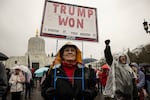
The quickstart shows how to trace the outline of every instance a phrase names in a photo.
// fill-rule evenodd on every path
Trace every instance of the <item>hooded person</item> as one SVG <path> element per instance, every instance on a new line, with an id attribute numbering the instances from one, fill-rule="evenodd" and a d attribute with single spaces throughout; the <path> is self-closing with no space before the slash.
<path id="1" fill-rule="evenodd" d="M 106 85 L 106 82 L 108 77 L 109 69 L 110 69 L 108 65 L 106 64 L 105 64 L 100 68 L 102 69 L 102 73 L 99 74 L 101 84 L 103 87 L 103 89 Z"/>
<path id="2" fill-rule="evenodd" d="M 122 100 L 132 100 L 133 82 L 133 70 L 130 68 L 129 63 L 129 58 L 126 54 L 123 54 L 119 55 L 116 61 L 114 60 L 111 66 L 111 67 L 108 78 L 105 89 L 104 94 L 104 95 L 108 95 L 112 97 L 114 97 L 118 99 L 119 98 L 125 98 Z"/>
<path id="3" fill-rule="evenodd" d="M 138 91 L 139 97 L 138 95 L 139 100 L 144 100 L 144 96 L 147 97 L 148 96 L 146 90 L 145 88 L 144 90 L 145 82 L 145 75 L 140 69 L 139 65 L 138 64 L 133 62 L 133 63 L 130 64 L 131 67 L 135 73 L 136 77 L 136 84 Z"/>
<path id="4" fill-rule="evenodd" d="M 140 69 L 137 63 L 131 63 L 130 65 L 131 67 L 134 71 L 137 76 L 137 88 L 140 89 L 144 87 L 145 83 L 145 75 L 144 74 Z"/>
<path id="5" fill-rule="evenodd" d="M 42 85 L 42 91 L 41 93 L 45 100 L 53 100 L 55 97 L 55 100 L 82 100 L 84 97 L 84 100 L 94 100 L 97 94 L 97 90 L 95 87 L 96 84 L 94 81 L 95 77 L 94 76 L 92 77 L 93 81 L 92 85 L 89 78 L 89 72 L 88 68 L 84 67 L 82 64 L 82 59 L 81 52 L 78 47 L 70 42 L 69 42 L 62 46 L 61 48 L 58 52 L 56 57 L 54 61 L 53 67 L 50 71 Z"/>
<path id="6" fill-rule="evenodd" d="M 134 83 L 133 79 L 134 79 L 133 71 L 129 65 L 130 61 L 128 56 L 125 54 L 120 54 L 117 59 L 112 62 L 111 69 L 110 69 L 106 85 L 105 89 L 103 93 L 104 95 L 109 97 L 114 98 L 117 100 L 133 100 L 133 92 L 134 88 L 133 81 Z"/>
<path id="7" fill-rule="evenodd" d="M 14 73 L 10 75 L 12 76 L 10 77 L 9 82 L 10 86 L 11 84 L 10 88 L 11 96 L 11 100 L 21 100 L 21 93 L 23 90 L 23 84 L 25 81 L 25 77 L 20 69 L 16 68 Z"/>

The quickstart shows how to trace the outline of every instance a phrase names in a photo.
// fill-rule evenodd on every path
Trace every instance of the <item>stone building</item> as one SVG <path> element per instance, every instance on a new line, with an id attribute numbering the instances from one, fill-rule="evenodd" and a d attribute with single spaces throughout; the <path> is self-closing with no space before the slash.
<path id="1" fill-rule="evenodd" d="M 6 64 L 5 62 L 7 68 L 11 68 L 12 67 L 16 65 L 14 64 L 18 64 L 28 66 L 31 68 L 33 67 L 34 69 L 38 69 L 38 68 L 46 66 L 52 64 L 52 62 L 54 59 L 54 57 L 51 57 L 46 54 L 45 49 L 45 43 L 44 39 L 43 39 L 37 35 L 35 37 L 31 37 L 28 41 L 28 47 L 27 51 L 24 56 L 13 56 L 9 57 L 9 58 L 6 62 Z"/>

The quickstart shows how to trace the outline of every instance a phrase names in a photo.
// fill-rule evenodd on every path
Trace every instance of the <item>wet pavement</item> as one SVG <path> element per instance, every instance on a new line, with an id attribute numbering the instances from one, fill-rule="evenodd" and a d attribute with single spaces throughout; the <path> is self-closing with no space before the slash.
<path id="1" fill-rule="evenodd" d="M 24 93 L 26 92 L 22 92 L 21 96 L 21 100 L 44 100 L 42 96 L 41 95 L 41 90 L 39 85 L 37 83 L 37 87 L 34 87 L 31 91 L 31 98 L 29 98 L 25 99 L 24 96 L 25 98 Z M 96 96 L 95 100 L 104 100 L 102 94 L 100 93 L 98 93 L 97 98 Z M 8 93 L 7 98 L 7 100 L 11 100 L 11 95 L 12 94 Z"/>
<path id="2" fill-rule="evenodd" d="M 37 88 L 33 88 L 31 91 L 31 97 L 26 99 L 25 98 L 24 94 L 25 96 L 25 92 L 22 92 L 21 95 L 21 100 L 44 100 L 41 95 L 41 91 L 39 87 L 35 87 Z M 12 94 L 8 93 L 7 98 L 7 100 L 11 100 L 11 95 Z"/>

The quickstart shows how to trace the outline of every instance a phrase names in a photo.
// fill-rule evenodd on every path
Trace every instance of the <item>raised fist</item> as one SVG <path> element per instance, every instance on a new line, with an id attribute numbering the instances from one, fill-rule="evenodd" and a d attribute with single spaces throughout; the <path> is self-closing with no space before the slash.
<path id="1" fill-rule="evenodd" d="M 105 39 L 105 44 L 108 45 L 109 45 L 110 41 L 108 38 L 106 41 Z"/>

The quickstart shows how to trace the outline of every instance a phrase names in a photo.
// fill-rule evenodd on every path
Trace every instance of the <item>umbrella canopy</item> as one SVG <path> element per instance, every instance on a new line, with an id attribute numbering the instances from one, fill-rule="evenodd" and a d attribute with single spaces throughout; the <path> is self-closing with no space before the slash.
<path id="1" fill-rule="evenodd" d="M 19 69 L 26 73 L 27 73 L 27 78 L 30 79 L 32 78 L 32 74 L 30 70 L 27 66 L 21 65 L 17 65 L 11 69 Z"/>
<path id="2" fill-rule="evenodd" d="M 17 65 L 11 69 L 19 69 L 25 72 L 29 72 L 30 70 L 27 66 L 21 65 Z"/>
<path id="3" fill-rule="evenodd" d="M 0 59 L 1 61 L 6 60 L 9 58 L 4 54 L 5 53 L 0 52 Z"/>
<path id="4" fill-rule="evenodd" d="M 105 64 L 100 68 L 103 69 L 110 69 L 108 65 L 106 64 Z"/>
<path id="5" fill-rule="evenodd" d="M 86 58 L 82 60 L 84 64 L 90 63 L 96 61 L 97 61 L 97 59 L 91 58 Z"/>
<path id="6" fill-rule="evenodd" d="M 43 76 L 45 72 L 47 72 L 49 68 L 47 67 L 42 67 L 38 69 L 33 73 L 37 76 L 35 77 L 42 77 Z"/>

